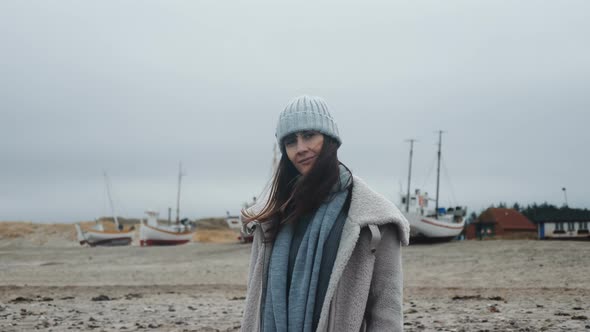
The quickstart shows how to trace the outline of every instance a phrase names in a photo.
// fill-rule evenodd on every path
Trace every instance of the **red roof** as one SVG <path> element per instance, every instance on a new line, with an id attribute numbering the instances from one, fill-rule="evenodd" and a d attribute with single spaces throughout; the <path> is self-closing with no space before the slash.
<path id="1" fill-rule="evenodd" d="M 482 213 L 478 218 L 478 222 L 487 223 L 491 223 L 500 224 L 503 229 L 508 230 L 529 230 L 533 231 L 536 230 L 536 226 L 527 218 L 523 215 L 517 211 L 513 209 L 501 208 L 489 208 Z"/>

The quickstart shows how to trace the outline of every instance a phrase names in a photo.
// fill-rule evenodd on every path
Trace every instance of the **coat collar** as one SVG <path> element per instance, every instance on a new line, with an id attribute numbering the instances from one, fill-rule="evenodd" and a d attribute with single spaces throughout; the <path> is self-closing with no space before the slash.
<path id="1" fill-rule="evenodd" d="M 369 225 L 377 225 L 392 224 L 396 225 L 399 230 L 400 241 L 405 245 L 409 245 L 409 239 L 410 229 L 408 221 L 399 209 L 390 201 L 380 194 L 374 191 L 360 178 L 353 176 L 353 187 L 351 203 L 349 211 L 349 222 L 357 224 L 361 227 Z"/>
<path id="2" fill-rule="evenodd" d="M 374 191 L 360 178 L 353 175 L 353 185 L 352 196 L 347 221 L 347 223 L 353 223 L 349 226 L 357 226 L 360 228 L 370 225 L 377 225 L 392 224 L 396 225 L 399 231 L 399 238 L 403 245 L 409 245 L 410 228 L 408 221 L 399 209 L 390 201 L 380 194 Z M 248 209 L 251 214 L 260 210 L 264 205 L 257 205 Z M 260 223 L 263 233 L 271 226 L 270 223 Z"/>

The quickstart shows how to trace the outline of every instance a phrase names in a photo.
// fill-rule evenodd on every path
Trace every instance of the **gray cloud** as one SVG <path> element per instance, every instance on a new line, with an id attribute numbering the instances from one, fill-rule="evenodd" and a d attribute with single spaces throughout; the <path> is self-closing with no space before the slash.
<path id="1" fill-rule="evenodd" d="M 494 1 L 482 2 L 392 3 L 388 1 L 359 4 L 353 2 L 301 3 L 162 2 L 140 1 L 85 3 L 65 0 L 56 3 L 7 1 L 0 4 L 0 41 L 4 50 L 0 67 L 0 220 L 69 221 L 91 219 L 106 213 L 102 169 L 111 174 L 116 200 L 122 214 L 139 217 L 146 208 L 156 208 L 164 215 L 168 206 L 175 206 L 177 162 L 182 161 L 188 174 L 183 183 L 182 209 L 189 217 L 220 216 L 227 210 L 237 212 L 241 203 L 259 192 L 268 180 L 276 117 L 288 100 L 302 93 L 321 95 L 329 102 L 345 140 L 340 152 L 342 161 L 394 202 L 406 180 L 408 148 L 404 138 L 417 138 L 413 184 L 434 192 L 435 130 L 444 129 L 443 154 L 450 181 L 443 177 L 442 201 L 477 210 L 499 201 L 562 203 L 565 185 L 571 206 L 590 207 L 586 193 L 589 135 L 585 127 L 589 122 L 590 44 L 586 43 L 590 24 L 585 17 L 590 5 L 583 1 L 556 3 Z"/>

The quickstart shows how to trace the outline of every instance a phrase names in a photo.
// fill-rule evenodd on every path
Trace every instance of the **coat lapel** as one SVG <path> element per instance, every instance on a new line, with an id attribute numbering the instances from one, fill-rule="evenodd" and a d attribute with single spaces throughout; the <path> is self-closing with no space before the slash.
<path id="1" fill-rule="evenodd" d="M 329 315 L 323 313 L 329 312 L 329 308 L 336 290 L 338 283 L 346 265 L 350 258 L 360 235 L 360 226 L 347 218 L 343 228 L 338 251 L 334 264 L 323 304 L 321 310 L 322 314 L 318 323 L 318 331 L 323 331 L 327 325 L 327 319 Z"/>
<path id="2" fill-rule="evenodd" d="M 368 225 L 382 225 L 391 223 L 396 225 L 399 229 L 400 239 L 403 245 L 409 244 L 409 225 L 406 219 L 398 208 L 386 198 L 370 189 L 366 183 L 358 177 L 354 176 L 353 188 L 350 208 L 349 213 L 343 228 L 338 251 L 322 307 L 320 320 L 318 324 L 318 331 L 325 331 L 328 326 L 329 310 L 339 282 L 343 274 L 345 268 L 357 244 L 360 234 L 361 228 Z"/>

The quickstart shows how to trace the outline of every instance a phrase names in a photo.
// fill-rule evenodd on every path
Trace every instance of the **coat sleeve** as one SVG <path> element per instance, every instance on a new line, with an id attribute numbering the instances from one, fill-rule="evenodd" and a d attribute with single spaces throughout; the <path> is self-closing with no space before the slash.
<path id="1" fill-rule="evenodd" d="M 251 253 L 248 276 L 246 297 L 240 331 L 245 332 L 255 331 L 258 323 L 260 314 L 259 309 L 260 302 L 259 300 L 261 289 L 260 282 L 261 278 L 260 274 L 261 270 L 258 263 L 260 248 L 262 244 L 261 234 L 261 230 L 255 229 L 254 237 L 251 249 Z"/>
<path id="2" fill-rule="evenodd" d="M 254 232 L 253 241 L 251 247 L 251 251 L 249 267 L 248 279 L 247 283 L 249 291 L 251 287 L 251 283 L 254 278 L 255 270 L 256 263 L 258 258 L 259 249 L 262 244 L 261 235 L 261 231 L 260 227 L 256 227 L 258 228 Z"/>
<path id="3" fill-rule="evenodd" d="M 375 254 L 376 255 L 375 262 L 365 317 L 366 321 L 366 331 L 403 331 L 403 281 L 401 247 L 397 227 L 393 225 L 387 225 L 381 228 L 381 233 L 382 237 Z"/>

